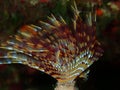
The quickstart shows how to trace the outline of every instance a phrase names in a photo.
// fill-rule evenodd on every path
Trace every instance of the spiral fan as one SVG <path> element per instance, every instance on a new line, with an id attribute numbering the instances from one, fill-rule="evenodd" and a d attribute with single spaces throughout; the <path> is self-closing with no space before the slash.
<path id="1" fill-rule="evenodd" d="M 30 25 L 26 25 L 22 27 L 19 29 L 17 34 L 13 36 L 11 36 L 9 40 L 5 42 L 0 45 L 0 64 L 5 64 L 20 63 L 44 72 L 50 75 L 59 81 L 58 82 L 58 83 L 63 84 L 70 83 L 74 81 L 76 77 L 81 77 L 85 75 L 87 70 L 91 64 L 95 61 L 101 56 L 103 51 L 100 47 L 100 43 L 96 40 L 95 31 L 95 26 L 87 23 L 83 22 L 79 15 L 79 12 L 75 3 L 74 2 L 74 6 L 72 6 L 72 10 L 74 14 L 74 18 L 72 19 L 73 23 L 71 25 L 67 25 L 67 24 L 64 19 L 60 16 L 59 20 L 53 15 L 49 16 L 48 18 L 48 22 L 39 21 L 41 22 L 41 27 L 32 24 Z"/>

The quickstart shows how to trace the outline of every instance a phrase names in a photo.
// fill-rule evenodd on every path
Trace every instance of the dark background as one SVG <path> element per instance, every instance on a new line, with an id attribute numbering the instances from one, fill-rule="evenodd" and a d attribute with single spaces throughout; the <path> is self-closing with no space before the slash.
<path id="1" fill-rule="evenodd" d="M 97 37 L 98 39 L 101 43 L 104 50 L 104 53 L 102 57 L 90 67 L 91 72 L 89 74 L 88 80 L 86 81 L 83 79 L 78 79 L 76 84 L 80 89 L 81 90 L 120 90 L 119 81 L 120 83 L 120 30 L 120 1 L 118 0 L 106 0 L 101 2 L 98 0 L 90 0 L 92 1 L 97 2 L 96 10 L 97 18 L 97 24 L 96 22 L 97 30 Z M 14 35 L 21 26 L 27 24 L 33 23 L 34 24 L 39 24 L 37 20 L 44 20 L 46 16 L 50 14 L 51 12 L 55 14 L 56 15 L 62 15 L 69 23 L 69 18 L 65 16 L 67 16 L 69 11 L 67 10 L 68 6 L 69 3 L 65 0 L 38 0 L 38 2 L 31 2 L 35 0 L 0 0 L 0 43 L 5 42 L 3 41 L 7 40 L 9 35 Z M 55 86 L 57 81 L 48 75 L 39 71 L 33 69 L 23 65 L 13 64 L 11 65 L 0 65 L 0 90 L 55 90 L 53 89 Z M 83 3 L 80 2 L 80 0 L 76 0 L 78 6 L 82 11 L 85 8 Z M 114 5 L 119 8 L 118 9 L 111 7 Z M 112 3 L 109 6 L 108 3 Z"/>

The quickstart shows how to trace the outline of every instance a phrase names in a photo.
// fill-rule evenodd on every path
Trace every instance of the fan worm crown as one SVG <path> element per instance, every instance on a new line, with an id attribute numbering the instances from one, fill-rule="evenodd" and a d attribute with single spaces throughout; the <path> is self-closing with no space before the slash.
<path id="1" fill-rule="evenodd" d="M 0 49 L 0 64 L 6 64 L 17 63 L 24 64 L 36 69 L 44 72 L 50 75 L 58 80 L 58 82 L 63 83 L 69 82 L 73 81 L 76 77 L 80 76 L 81 77 L 85 76 L 87 72 L 86 71 L 89 66 L 101 56 L 103 51 L 100 47 L 100 43 L 96 40 L 95 31 L 95 26 L 93 25 L 89 25 L 81 20 L 80 16 L 79 15 L 79 11 L 76 6 L 75 2 L 73 7 L 72 5 L 72 9 L 74 14 L 74 18 L 72 19 L 73 23 L 70 25 L 74 28 L 71 28 L 61 16 L 58 20 L 52 13 L 52 15 L 48 17 L 50 23 L 41 21 L 40 22 L 42 26 L 40 27 L 32 24 L 23 26 L 19 29 L 17 34 L 13 36 L 7 41 L 1 44 Z"/>

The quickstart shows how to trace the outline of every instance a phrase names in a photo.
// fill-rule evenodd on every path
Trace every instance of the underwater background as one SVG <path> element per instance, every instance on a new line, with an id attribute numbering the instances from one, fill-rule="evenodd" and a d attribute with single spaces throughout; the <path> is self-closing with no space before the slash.
<path id="1" fill-rule="evenodd" d="M 120 1 L 118 0 L 107 0 L 103 1 L 99 0 L 76 0 L 79 9 L 83 11 L 86 10 L 85 3 L 89 1 L 97 3 L 95 13 L 96 11 L 97 18 L 96 27 L 96 31 L 97 37 L 101 43 L 104 51 L 104 53 L 102 57 L 90 67 L 90 72 L 87 81 L 83 79 L 78 79 L 76 85 L 82 90 L 120 90 L 119 84 L 120 78 L 120 26 Z M 52 13 L 56 15 L 62 15 L 69 24 L 69 17 L 67 17 L 69 14 L 69 0 L 0 0 L 0 43 L 2 43 L 9 38 L 10 35 L 15 35 L 17 31 L 22 26 L 27 24 L 31 24 L 39 25 L 39 20 L 43 20 Z M 13 64 L 11 65 L 0 65 L 0 90 L 53 90 L 56 85 L 56 80 L 50 76 L 44 73 L 31 68 L 23 65 L 17 64 Z"/>

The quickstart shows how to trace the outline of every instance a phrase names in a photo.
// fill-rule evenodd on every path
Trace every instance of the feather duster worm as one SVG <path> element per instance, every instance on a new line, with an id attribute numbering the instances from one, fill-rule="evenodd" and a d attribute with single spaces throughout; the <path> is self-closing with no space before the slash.
<path id="1" fill-rule="evenodd" d="M 98 60 L 98 59 L 102 54 L 103 51 L 100 47 L 100 43 L 96 40 L 95 31 L 95 26 L 90 23 L 92 23 L 90 19 L 89 20 L 89 24 L 87 24 L 81 20 L 80 15 L 79 17 L 79 12 L 75 3 L 72 7 L 74 13 L 74 17 L 72 27 L 68 26 L 64 19 L 60 16 L 60 20 L 57 20 L 54 15 L 50 15 L 52 16 L 48 18 L 50 22 L 49 23 L 41 21 L 40 21 L 43 27 L 42 29 L 41 27 L 34 25 L 26 25 L 21 28 L 16 35 L 12 36 L 9 40 L 4 43 L 1 44 L 0 49 L 1 50 L 0 57 L 0 64 L 5 64 L 20 63 L 44 72 L 50 75 L 56 79 L 58 80 L 58 85 L 55 90 L 61 90 L 59 89 L 65 90 L 70 89 L 68 90 L 74 89 L 74 80 L 78 77 L 84 77 L 87 73 L 87 69 L 88 69 L 90 65 L 92 65 L 94 61 Z"/>

